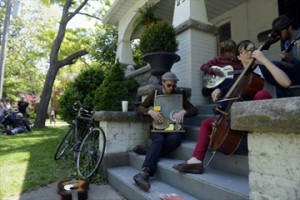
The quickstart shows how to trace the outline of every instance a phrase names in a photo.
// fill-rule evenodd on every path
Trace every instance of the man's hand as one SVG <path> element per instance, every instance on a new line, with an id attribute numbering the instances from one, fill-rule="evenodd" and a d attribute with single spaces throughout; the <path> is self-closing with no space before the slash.
<path id="1" fill-rule="evenodd" d="M 292 53 L 288 53 L 284 51 L 282 51 L 280 55 L 281 58 L 291 63 L 295 62 L 294 61 L 294 57 Z"/>
<path id="2" fill-rule="evenodd" d="M 221 95 L 222 92 L 221 91 L 219 88 L 217 88 L 211 93 L 212 101 L 215 102 L 216 102 Z"/>
<path id="3" fill-rule="evenodd" d="M 225 76 L 221 70 L 216 68 L 212 68 L 214 69 L 211 69 L 213 74 L 214 74 L 220 77 L 224 77 Z"/>
<path id="4" fill-rule="evenodd" d="M 164 117 L 163 116 L 160 112 L 151 110 L 149 110 L 148 113 L 156 122 L 161 123 L 164 121 Z"/>
<path id="5" fill-rule="evenodd" d="M 173 114 L 173 116 L 176 121 L 176 123 L 183 123 L 184 117 L 187 112 L 185 111 L 187 110 L 181 110 L 178 112 Z"/>

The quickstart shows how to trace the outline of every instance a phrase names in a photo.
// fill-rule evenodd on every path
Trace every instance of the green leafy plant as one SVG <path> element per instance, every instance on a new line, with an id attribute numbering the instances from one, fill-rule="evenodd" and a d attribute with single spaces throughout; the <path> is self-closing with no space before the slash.
<path id="1" fill-rule="evenodd" d="M 132 108 L 133 100 L 133 95 L 137 90 L 138 84 L 134 79 L 126 80 L 124 76 L 124 71 L 121 67 L 119 63 L 117 63 L 111 67 L 111 69 L 106 71 L 105 78 L 103 82 L 100 87 L 96 90 L 96 92 L 94 100 L 95 109 L 100 110 L 116 111 L 120 111 L 122 107 L 121 105 L 121 101 L 124 100 L 128 100 L 129 102 L 129 109 Z"/>
<path id="2" fill-rule="evenodd" d="M 152 23 L 159 20 L 159 18 L 155 17 L 154 12 L 155 14 L 156 6 L 154 3 L 146 3 L 144 7 L 140 7 L 137 11 L 138 15 L 134 22 L 134 27 L 137 27 L 151 24 Z"/>
<path id="3" fill-rule="evenodd" d="M 140 37 L 140 48 L 142 52 L 144 54 L 152 52 L 170 52 L 175 53 L 178 49 L 178 42 L 176 39 L 176 32 L 173 26 L 167 22 L 162 20 L 161 20 L 146 26 L 144 26 Z"/>
<path id="4" fill-rule="evenodd" d="M 83 71 L 76 77 L 74 82 L 69 82 L 65 90 L 59 99 L 60 112 L 59 113 L 63 119 L 69 122 L 75 117 L 76 113 L 73 109 L 73 106 L 72 108 L 74 102 L 79 100 L 84 106 L 92 108 L 94 106 L 93 103 L 95 92 L 97 89 L 101 84 L 104 78 L 104 72 L 98 67 L 91 67 Z"/>
<path id="5" fill-rule="evenodd" d="M 141 52 L 139 43 L 133 43 L 132 45 L 132 49 L 133 59 L 136 65 L 135 68 L 138 69 L 142 67 L 146 66 L 147 62 L 144 60 L 143 59 L 143 53 Z"/>

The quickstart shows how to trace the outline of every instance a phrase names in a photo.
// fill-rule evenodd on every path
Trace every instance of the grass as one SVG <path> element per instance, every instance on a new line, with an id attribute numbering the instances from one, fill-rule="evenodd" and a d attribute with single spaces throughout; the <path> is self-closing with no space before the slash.
<path id="1" fill-rule="evenodd" d="M 76 176 L 75 163 L 74 159 L 62 159 L 58 161 L 53 160 L 56 148 L 67 129 L 69 127 L 67 126 L 48 127 L 44 129 L 34 130 L 30 132 L 13 136 L 8 136 L 5 134 L 0 134 L 0 200 L 4 200 L 6 197 L 19 195 L 20 194 L 62 179 L 69 178 L 80 178 Z M 103 180 L 100 175 L 96 175 L 90 182 L 95 183 L 103 183 Z"/>

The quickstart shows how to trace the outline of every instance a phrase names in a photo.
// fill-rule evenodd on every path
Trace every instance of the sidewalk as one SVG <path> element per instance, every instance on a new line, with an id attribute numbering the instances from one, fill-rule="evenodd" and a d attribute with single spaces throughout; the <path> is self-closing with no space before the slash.
<path id="1" fill-rule="evenodd" d="M 47 120 L 45 123 L 46 126 L 68 126 L 69 124 L 65 122 L 61 121 L 58 121 L 54 124 L 49 124 L 51 123 Z"/>
<path id="2" fill-rule="evenodd" d="M 11 197 L 4 200 L 59 200 L 60 196 L 57 192 L 57 182 L 54 183 L 47 185 L 49 186 L 42 187 L 36 190 L 25 193 L 20 196 Z M 88 200 L 127 200 L 109 185 L 110 184 L 101 185 L 90 184 L 90 188 L 88 192 Z"/>

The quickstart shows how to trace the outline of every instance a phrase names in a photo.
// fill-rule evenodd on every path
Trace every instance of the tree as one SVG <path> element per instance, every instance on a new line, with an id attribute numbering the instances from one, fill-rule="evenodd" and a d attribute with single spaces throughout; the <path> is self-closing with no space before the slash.
<path id="1" fill-rule="evenodd" d="M 108 25 L 101 25 L 103 26 L 98 26 L 96 30 L 96 35 L 95 39 L 92 44 L 90 53 L 91 57 L 92 58 L 97 61 L 97 63 L 101 66 L 108 66 L 115 62 L 117 43 L 118 33 L 116 27 Z"/>
<path id="2" fill-rule="evenodd" d="M 45 55 L 48 55 L 50 51 L 51 43 L 54 39 L 56 27 L 59 20 L 57 12 L 41 4 L 36 4 L 30 6 L 27 4 L 23 4 L 23 9 L 21 11 L 21 18 L 15 16 L 11 21 L 7 47 L 7 51 L 5 67 L 4 96 L 16 100 L 19 98 L 20 92 L 25 93 L 37 94 L 41 92 L 45 77 L 45 75 L 41 69 L 49 66 Z M 46 15 L 45 13 L 50 13 Z"/>
<path id="3" fill-rule="evenodd" d="M 73 0 L 66 0 L 63 9 L 62 15 L 57 34 L 52 46 L 50 54 L 50 64 L 49 69 L 47 73 L 42 93 L 39 107 L 34 125 L 35 128 L 45 128 L 45 122 L 47 115 L 47 111 L 53 88 L 53 85 L 57 74 L 60 68 L 67 65 L 70 65 L 76 62 L 77 59 L 84 55 L 88 54 L 87 49 L 82 49 L 60 59 L 59 56 L 60 48 L 64 39 L 68 22 L 77 14 L 78 14 L 83 7 L 87 4 L 88 0 L 85 0 L 78 4 L 78 5 L 74 10 L 70 12 L 73 5 L 76 6 Z"/>

